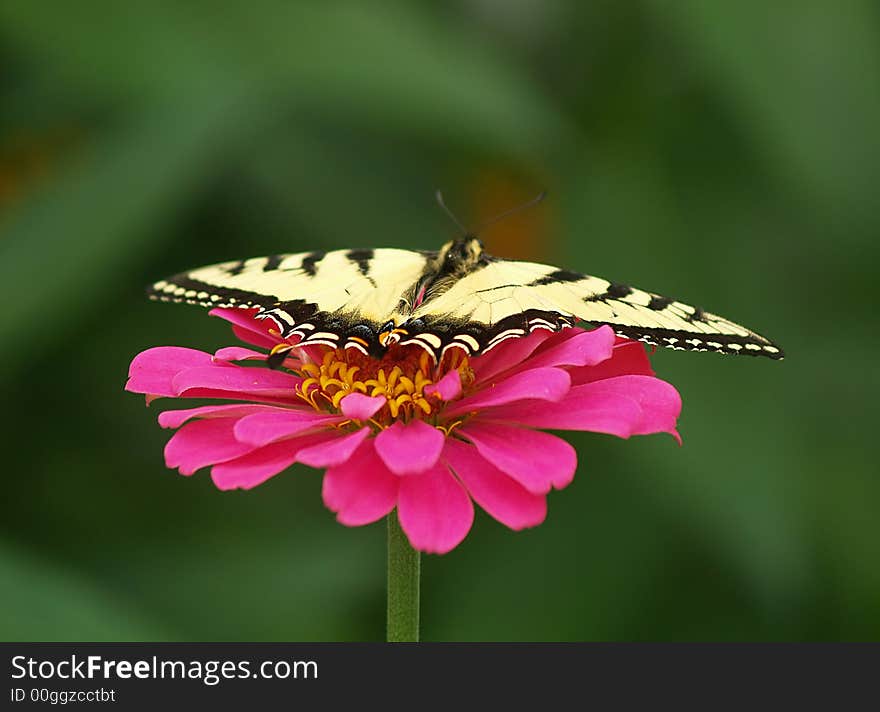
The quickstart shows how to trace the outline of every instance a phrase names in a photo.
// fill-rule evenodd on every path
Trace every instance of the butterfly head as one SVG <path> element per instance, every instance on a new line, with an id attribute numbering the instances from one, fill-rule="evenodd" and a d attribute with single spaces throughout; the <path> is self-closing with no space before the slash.
<path id="1" fill-rule="evenodd" d="M 482 242 L 476 237 L 472 235 L 467 235 L 450 241 L 443 245 L 438 255 L 437 261 L 438 272 L 445 274 L 465 274 L 478 264 L 484 252 Z"/>

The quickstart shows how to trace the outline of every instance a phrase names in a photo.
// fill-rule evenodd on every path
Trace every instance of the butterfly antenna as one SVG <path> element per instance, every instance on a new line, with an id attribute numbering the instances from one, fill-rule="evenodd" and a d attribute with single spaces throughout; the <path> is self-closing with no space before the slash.
<path id="1" fill-rule="evenodd" d="M 443 209 L 460 231 L 463 237 L 466 237 L 471 233 L 460 221 L 445 203 L 442 191 L 438 189 L 434 195 L 439 206 Z"/>
<path id="2" fill-rule="evenodd" d="M 543 191 L 530 200 L 524 203 L 514 207 L 480 224 L 474 232 L 478 234 L 487 227 L 491 226 L 512 215 L 534 206 L 543 201 L 547 194 L 547 191 Z"/>

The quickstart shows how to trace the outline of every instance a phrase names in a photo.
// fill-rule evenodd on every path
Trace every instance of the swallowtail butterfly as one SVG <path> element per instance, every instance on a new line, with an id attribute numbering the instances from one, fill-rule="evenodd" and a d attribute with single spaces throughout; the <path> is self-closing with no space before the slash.
<path id="1" fill-rule="evenodd" d="M 478 238 L 468 235 L 445 243 L 439 251 L 414 251 L 388 248 L 317 251 L 237 260 L 195 269 L 158 282 L 148 289 L 153 300 L 258 310 L 255 318 L 271 320 L 283 338 L 299 337 L 301 343 L 356 349 L 366 354 L 381 355 L 391 344 L 417 344 L 438 361 L 447 350 L 458 348 L 471 355 L 483 354 L 508 339 L 522 337 L 538 329 L 558 331 L 581 321 L 596 325 L 609 324 L 620 336 L 671 349 L 753 355 L 781 359 L 784 353 L 778 345 L 742 326 L 697 307 L 620 283 L 542 264 L 501 259 L 485 253 Z"/>

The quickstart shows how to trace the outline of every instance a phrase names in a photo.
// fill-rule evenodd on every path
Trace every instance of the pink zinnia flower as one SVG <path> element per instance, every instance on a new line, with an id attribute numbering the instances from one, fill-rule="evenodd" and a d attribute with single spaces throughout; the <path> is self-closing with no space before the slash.
<path id="1" fill-rule="evenodd" d="M 474 501 L 500 522 L 515 530 L 540 524 L 546 516 L 546 493 L 569 485 L 577 466 L 575 449 L 564 440 L 541 429 L 594 431 L 619 436 L 667 432 L 679 439 L 675 428 L 682 402 L 674 387 L 654 376 L 642 343 L 617 338 L 607 325 L 590 331 L 574 328 L 557 333 L 537 331 L 528 336 L 503 342 L 485 355 L 469 358 L 455 348 L 436 366 L 421 348 L 392 346 L 380 360 L 355 351 L 313 346 L 298 348 L 282 340 L 249 310 L 214 309 L 211 313 L 229 321 L 239 339 L 285 358 L 281 371 L 265 368 L 266 353 L 238 346 L 220 349 L 214 355 L 189 348 L 157 347 L 142 352 L 132 361 L 126 390 L 147 395 L 147 402 L 159 397 L 221 399 L 235 402 L 162 412 L 158 419 L 162 427 L 178 429 L 165 448 L 165 464 L 187 476 L 206 466 L 219 489 L 252 488 L 297 462 L 324 470 L 323 500 L 343 525 L 356 526 L 374 522 L 397 509 L 401 526 L 415 549 L 443 554 L 458 545 L 472 526 Z"/>

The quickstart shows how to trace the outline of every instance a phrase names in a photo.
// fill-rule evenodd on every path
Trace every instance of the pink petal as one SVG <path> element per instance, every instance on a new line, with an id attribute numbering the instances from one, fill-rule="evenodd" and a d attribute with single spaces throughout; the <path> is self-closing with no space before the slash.
<path id="1" fill-rule="evenodd" d="M 407 424 L 397 421 L 390 427 L 383 430 L 377 435 L 375 443 L 376 451 L 391 471 L 398 475 L 405 475 L 423 472 L 435 465 L 442 451 L 445 437 L 441 431 L 420 420 L 414 420 Z"/>
<path id="2" fill-rule="evenodd" d="M 268 392 L 245 392 L 227 391 L 204 388 L 193 388 L 186 391 L 181 397 L 190 398 L 213 399 L 221 399 L 252 402 L 256 404 L 273 405 L 284 407 L 296 406 L 302 403 L 297 397 L 296 401 L 288 396 L 272 395 Z M 149 402 L 150 396 L 146 396 Z"/>
<path id="3" fill-rule="evenodd" d="M 125 387 L 127 391 L 151 395 L 172 397 L 177 395 L 172 385 L 173 378 L 183 370 L 201 366 L 209 366 L 212 362 L 210 354 L 193 349 L 178 347 L 156 347 L 141 352 L 132 360 L 129 370 L 129 378 Z"/>
<path id="4" fill-rule="evenodd" d="M 239 326 L 233 325 L 232 330 L 235 336 L 240 340 L 268 351 L 274 346 L 282 341 L 278 336 L 266 336 L 247 328 Z"/>
<path id="5" fill-rule="evenodd" d="M 450 401 L 460 396 L 462 391 L 460 376 L 458 370 L 452 370 L 446 374 L 438 381 L 434 384 L 425 387 L 423 392 L 427 395 L 437 394 L 443 401 Z"/>
<path id="6" fill-rule="evenodd" d="M 279 336 L 270 334 L 268 330 L 274 326 L 274 322 L 263 320 L 255 320 L 254 315 L 260 311 L 256 309 L 222 308 L 214 308 L 208 313 L 212 316 L 216 316 L 229 322 L 233 325 L 233 332 L 244 342 L 266 349 L 270 349 L 275 345 L 284 341 Z"/>
<path id="7" fill-rule="evenodd" d="M 474 513 L 472 501 L 464 488 L 442 463 L 438 463 L 429 469 L 416 476 L 401 478 L 398 499 L 398 514 L 401 526 L 413 547 L 424 552 L 442 554 L 451 550 L 463 540 L 472 525 Z"/>
<path id="8" fill-rule="evenodd" d="M 177 374 L 172 380 L 172 386 L 178 396 L 195 397 L 209 397 L 206 391 L 213 395 L 219 392 L 227 394 L 219 397 L 240 397 L 248 398 L 256 396 L 295 399 L 295 388 L 301 383 L 300 379 L 290 374 L 265 368 L 251 368 L 241 367 L 230 364 L 214 362 L 211 366 L 189 368 Z"/>
<path id="9" fill-rule="evenodd" d="M 249 489 L 258 485 L 296 462 L 298 453 L 303 449 L 334 439 L 338 434 L 334 431 L 329 430 L 292 439 L 277 442 L 255 450 L 241 457 L 213 466 L 211 473 L 213 481 L 218 488 L 225 490 L 238 488 Z"/>
<path id="10" fill-rule="evenodd" d="M 265 410 L 283 410 L 272 406 L 257 404 L 224 404 L 222 405 L 211 405 L 187 409 L 165 411 L 158 416 L 158 424 L 164 428 L 178 428 L 185 422 L 193 418 L 213 418 L 217 417 L 236 418 Z"/>
<path id="11" fill-rule="evenodd" d="M 594 366 L 577 367 L 569 369 L 573 385 L 596 381 L 622 375 L 642 375 L 653 376 L 654 372 L 650 364 L 644 345 L 640 342 L 628 340 L 618 340 L 614 347 L 610 358 Z"/>
<path id="12" fill-rule="evenodd" d="M 547 509 L 545 496 L 531 493 L 513 479 L 499 470 L 480 455 L 474 447 L 461 441 L 448 438 L 443 456 L 454 472 L 463 483 L 474 500 L 494 518 L 514 530 L 535 526 L 544 521 Z"/>
<path id="13" fill-rule="evenodd" d="M 260 360 L 265 361 L 268 355 L 264 352 L 255 351 L 244 347 L 233 346 L 231 347 L 225 347 L 218 350 L 214 353 L 214 360 L 227 362 L 230 361 L 255 360 Z"/>
<path id="14" fill-rule="evenodd" d="M 360 393 L 352 393 L 342 398 L 340 403 L 341 409 L 344 416 L 351 419 L 363 421 L 368 420 L 386 404 L 387 400 L 382 396 L 370 397 Z"/>
<path id="15" fill-rule="evenodd" d="M 630 398 L 639 404 L 642 412 L 642 419 L 632 427 L 632 434 L 637 435 L 668 432 L 681 442 L 676 429 L 677 420 L 681 412 L 682 404 L 680 395 L 673 385 L 652 376 L 634 375 L 627 375 L 607 379 L 584 385 L 574 394 L 575 398 L 601 393 L 616 394 Z"/>
<path id="16" fill-rule="evenodd" d="M 536 399 L 547 400 L 556 402 L 562 399 L 570 388 L 570 376 L 564 371 L 557 368 L 539 368 L 515 373 L 505 378 L 498 383 L 485 388 L 458 402 L 452 407 L 444 411 L 444 417 L 453 418 L 463 413 L 471 412 L 516 401 Z"/>
<path id="17" fill-rule="evenodd" d="M 318 345 L 306 345 L 304 346 L 298 347 L 293 351 L 303 363 L 312 363 L 321 364 L 326 351 L 327 347 Z M 291 339 L 291 341 L 298 341 L 298 337 L 297 339 Z"/>
<path id="18" fill-rule="evenodd" d="M 552 488 L 560 489 L 568 485 L 574 477 L 577 463 L 575 450 L 569 443 L 553 435 L 529 429 L 494 423 L 471 421 L 457 431 L 472 442 L 483 457 L 516 480 L 532 493 L 545 494 Z"/>
<path id="19" fill-rule="evenodd" d="M 317 428 L 326 427 L 334 423 L 341 422 L 342 418 L 334 415 L 321 415 L 312 410 L 303 408 L 299 409 L 268 408 L 262 411 L 241 418 L 236 424 L 234 430 L 235 437 L 242 442 L 257 446 L 263 446 L 275 441 L 291 437 Z"/>
<path id="20" fill-rule="evenodd" d="M 554 404 L 554 408 L 543 408 L 541 403 L 529 408 L 517 404 L 492 411 L 487 411 L 482 414 L 485 419 L 499 420 L 536 428 L 570 430 L 581 430 L 609 434 L 627 438 L 632 432 L 633 424 L 640 422 L 642 415 L 641 409 L 636 401 L 627 397 L 609 393 L 589 394 L 580 393 L 572 396 L 561 404 Z"/>
<path id="21" fill-rule="evenodd" d="M 228 418 L 197 420 L 187 423 L 174 434 L 167 444 L 164 451 L 166 465 L 170 468 L 176 468 L 184 475 L 190 475 L 199 469 L 212 464 L 224 462 L 241 456 L 253 450 L 254 446 L 236 440 L 233 433 L 234 419 Z"/>
<path id="22" fill-rule="evenodd" d="M 284 470 L 295 462 L 296 449 L 290 445 L 290 441 L 284 441 L 261 448 L 245 456 L 226 463 L 216 465 L 212 468 L 211 475 L 216 487 L 222 490 L 241 489 L 251 489 Z"/>
<path id="23" fill-rule="evenodd" d="M 675 425 L 681 409 L 681 399 L 675 388 L 666 382 L 651 376 L 626 375 L 574 386 L 562 402 L 551 406 L 540 402 L 533 404 L 515 404 L 483 413 L 482 418 L 501 420 L 539 428 L 581 430 L 611 434 L 624 438 L 632 435 L 668 432 L 678 439 Z"/>
<path id="24" fill-rule="evenodd" d="M 603 362 L 611 357 L 616 336 L 610 326 L 604 325 L 596 329 L 589 331 L 576 330 L 572 329 L 564 332 L 565 338 L 554 344 L 538 350 L 526 361 L 520 366 L 524 370 L 542 367 L 559 366 L 590 366 Z"/>
<path id="25" fill-rule="evenodd" d="M 245 309 L 240 308 L 216 307 L 209 310 L 209 315 L 220 318 L 232 324 L 244 327 L 263 334 L 267 334 L 268 328 L 263 320 L 258 320 L 253 317 L 260 312 L 259 308 Z"/>
<path id="26" fill-rule="evenodd" d="M 486 354 L 471 360 L 470 365 L 473 370 L 478 382 L 490 379 L 496 375 L 522 363 L 535 349 L 552 336 L 552 332 L 542 329 L 521 338 L 508 340 L 500 344 Z"/>
<path id="27" fill-rule="evenodd" d="M 323 479 L 322 494 L 325 505 L 336 514 L 339 522 L 348 526 L 359 526 L 376 521 L 391 512 L 396 504 L 400 479 L 389 471 L 376 453 L 372 440 L 366 440 L 346 463 L 329 468 Z"/>
<path id="28" fill-rule="evenodd" d="M 323 443 L 300 450 L 297 456 L 297 461 L 315 468 L 322 468 L 338 466 L 346 462 L 369 435 L 371 431 L 367 426 L 359 430 Z"/>

